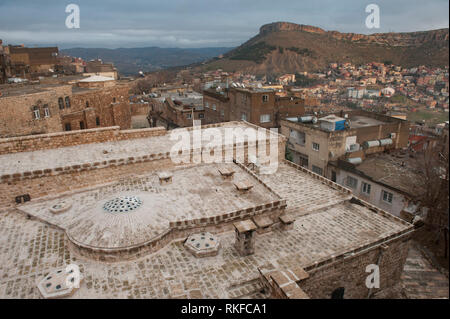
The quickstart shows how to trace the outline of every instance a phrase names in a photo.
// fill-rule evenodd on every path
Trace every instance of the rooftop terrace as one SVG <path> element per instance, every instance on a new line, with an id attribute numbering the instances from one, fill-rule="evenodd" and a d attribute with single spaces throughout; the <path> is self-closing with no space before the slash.
<path id="1" fill-rule="evenodd" d="M 37 200 L 20 206 L 20 210 L 32 216 L 65 230 L 70 240 L 80 246 L 113 251 L 143 245 L 159 238 L 174 227 L 176 222 L 189 224 L 189 221 L 219 217 L 227 213 L 234 212 L 236 219 L 248 209 L 252 209 L 256 214 L 264 210 L 255 208 L 256 206 L 270 204 L 276 201 L 280 202 L 281 198 L 261 182 L 238 165 L 231 163 L 223 163 L 173 169 L 165 174 L 171 178 L 171 183 L 161 185 L 157 174 L 135 177 L 107 185 L 61 196 Z M 251 192 L 241 193 L 234 185 L 240 182 L 249 182 L 252 186 Z M 219 171 L 226 168 L 234 172 L 233 179 L 223 179 Z M 70 207 L 60 214 L 53 214 L 52 207 L 61 207 L 70 202 Z"/>
<path id="2" fill-rule="evenodd" d="M 165 135 L 108 142 L 87 144 L 26 152 L 4 154 L 0 155 L 0 175 L 11 174 L 38 170 L 51 169 L 76 165 L 80 165 L 97 162 L 125 159 L 131 156 L 135 157 L 144 156 L 152 154 L 165 154 L 171 151 L 172 146 L 179 142 L 176 140 L 171 140 L 171 134 L 185 129 L 179 129 L 168 132 Z M 221 133 L 223 139 L 227 128 L 241 129 L 256 132 L 256 128 L 253 126 L 244 122 L 227 122 L 213 127 Z M 208 136 L 204 136 L 203 145 L 207 145 L 210 141 Z M 275 133 L 271 133 L 274 138 L 279 139 Z M 72 132 L 59 133 L 62 134 L 71 134 Z"/>
<path id="3" fill-rule="evenodd" d="M 282 269 L 301 267 L 307 271 L 335 256 L 361 250 L 388 239 L 410 231 L 412 226 L 394 217 L 367 206 L 348 201 L 348 193 L 338 190 L 312 173 L 287 163 L 282 163 L 275 174 L 259 176 L 276 193 L 288 197 L 288 209 L 303 211 L 296 219 L 292 230 L 285 231 L 278 229 L 262 234 L 256 234 L 255 254 L 241 257 L 234 247 L 234 233 L 230 232 L 215 234 L 221 245 L 218 255 L 213 257 L 197 258 L 183 247 L 183 241 L 174 241 L 156 252 L 136 260 L 105 264 L 88 258 L 81 257 L 71 250 L 63 230 L 51 228 L 38 220 L 28 219 L 14 210 L 0 214 L 0 287 L 0 297 L 40 298 L 35 282 L 37 277 L 45 275 L 50 269 L 74 262 L 78 264 L 86 280 L 71 298 L 232 298 L 246 296 L 257 298 L 263 296 L 258 293 L 258 267 L 274 267 Z M 305 198 L 313 198 L 316 206 L 309 205 Z M 204 204 L 207 198 L 198 208 L 216 207 Z"/>

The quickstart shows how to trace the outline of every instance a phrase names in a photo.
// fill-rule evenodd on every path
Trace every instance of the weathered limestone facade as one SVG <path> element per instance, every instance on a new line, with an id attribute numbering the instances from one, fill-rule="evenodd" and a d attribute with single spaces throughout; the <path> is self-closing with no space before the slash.
<path id="1" fill-rule="evenodd" d="M 0 99 L 0 107 L 1 111 L 0 122 L 0 137 L 26 136 L 32 134 L 44 134 L 64 131 L 114 126 L 120 126 L 122 130 L 131 128 L 131 107 L 129 101 L 129 86 L 125 83 L 103 88 L 83 89 L 66 85 L 49 85 L 27 86 L 6 89 Z"/>

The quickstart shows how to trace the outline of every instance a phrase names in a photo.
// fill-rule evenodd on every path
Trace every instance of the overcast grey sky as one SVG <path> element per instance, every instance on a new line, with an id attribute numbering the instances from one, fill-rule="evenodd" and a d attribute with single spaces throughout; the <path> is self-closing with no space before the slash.
<path id="1" fill-rule="evenodd" d="M 34 0 L 0 0 L 0 39 L 9 44 L 18 44 L 23 43 L 29 46 L 42 45 L 56 45 L 63 49 L 77 46 L 88 47 L 105 47 L 109 48 L 154 46 L 169 47 L 191 47 L 236 46 L 257 34 L 260 26 L 271 22 L 282 21 L 313 25 L 329 30 L 358 33 L 397 32 L 418 31 L 449 27 L 449 0 L 319 0 L 310 1 L 298 0 L 208 0 Z M 366 29 L 365 22 L 367 15 L 364 8 L 371 3 L 378 4 L 381 12 L 380 29 Z M 68 29 L 65 25 L 66 16 L 65 9 L 70 2 L 80 6 L 80 29 Z"/>

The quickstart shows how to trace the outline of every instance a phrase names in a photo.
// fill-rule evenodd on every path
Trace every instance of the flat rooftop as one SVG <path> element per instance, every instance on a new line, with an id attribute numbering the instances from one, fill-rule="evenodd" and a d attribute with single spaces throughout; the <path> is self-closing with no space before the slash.
<path id="1" fill-rule="evenodd" d="M 386 124 L 388 123 L 368 116 L 358 115 L 351 114 L 351 112 L 346 112 L 349 114 L 348 119 L 350 124 L 349 129 L 356 129 L 365 127 L 376 126 Z M 332 121 L 338 121 L 341 117 L 334 114 L 328 114 L 330 115 L 325 115 L 321 117 L 318 117 L 318 122 L 316 123 L 308 122 L 304 123 L 298 122 L 298 118 L 287 118 L 286 120 L 294 123 L 298 123 L 302 125 L 307 125 L 308 127 L 312 127 L 319 130 L 322 130 L 320 126 L 320 120 L 323 118 L 332 119 Z M 312 115 L 304 115 L 307 116 L 314 116 Z M 343 121 L 346 118 L 342 118 Z"/>
<path id="2" fill-rule="evenodd" d="M 140 156 L 170 152 L 172 147 L 179 141 L 170 139 L 171 134 L 183 129 L 169 131 L 164 135 L 145 138 L 133 139 L 100 143 L 85 144 L 74 146 L 28 152 L 13 153 L 0 155 L 0 175 L 11 174 L 29 171 L 48 169 L 53 169 L 59 167 L 65 167 L 73 165 L 82 165 L 82 164 L 127 158 L 130 156 L 136 157 Z M 226 128 L 238 128 L 256 131 L 254 127 L 243 122 L 227 122 L 213 128 L 219 130 L 224 138 Z M 205 136 L 202 145 L 207 145 L 210 141 L 208 136 Z M 275 135 L 274 138 L 279 138 Z"/>
<path id="3" fill-rule="evenodd" d="M 66 86 L 69 84 L 33 84 L 17 85 L 13 85 L 5 84 L 0 86 L 0 92 L 3 94 L 0 96 L 0 100 L 2 98 L 13 96 L 17 96 L 45 92 L 54 88 L 62 86 Z"/>
<path id="4" fill-rule="evenodd" d="M 374 181 L 385 185 L 412 196 L 417 196 L 423 193 L 418 182 L 416 182 L 422 178 L 419 170 L 420 164 L 416 158 L 410 158 L 408 151 L 398 151 L 390 154 L 384 153 L 380 153 L 372 154 L 366 157 L 361 164 L 356 165 L 354 169 L 369 177 Z"/>
<path id="5" fill-rule="evenodd" d="M 260 176 L 275 192 L 288 197 L 288 208 L 308 210 L 308 198 L 320 205 L 320 199 L 327 190 L 332 194 L 327 205 L 297 216 L 292 230 L 284 231 L 276 229 L 269 233 L 255 234 L 255 254 L 241 257 L 234 247 L 235 236 L 234 231 L 216 234 L 221 245 L 218 255 L 213 257 L 197 258 L 185 249 L 182 241 L 174 241 L 156 252 L 134 260 L 112 263 L 104 263 L 78 256 L 71 250 L 63 230 L 53 228 L 36 219 L 27 219 L 25 215 L 12 210 L 0 214 L 0 290 L 0 298 L 39 298 L 40 294 L 36 286 L 36 281 L 53 269 L 71 263 L 79 264 L 85 280 L 71 298 L 209 298 L 262 297 L 258 292 L 259 267 L 291 268 L 298 267 L 306 268 L 335 256 L 368 246 L 376 242 L 411 230 L 412 226 L 392 216 L 374 212 L 365 206 L 349 202 L 344 194 L 340 199 L 337 191 L 312 174 L 282 162 L 276 174 Z"/>
<path id="6" fill-rule="evenodd" d="M 376 119 L 365 116 L 351 116 L 350 114 L 349 118 L 350 122 L 350 128 L 358 128 L 372 126 L 377 126 L 379 125 L 386 124 L 386 122 L 380 121 Z"/>

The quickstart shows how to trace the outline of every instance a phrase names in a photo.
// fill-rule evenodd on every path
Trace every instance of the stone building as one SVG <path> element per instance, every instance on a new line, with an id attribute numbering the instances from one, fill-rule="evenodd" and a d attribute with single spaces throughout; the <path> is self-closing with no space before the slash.
<path id="1" fill-rule="evenodd" d="M 87 76 L 91 76 L 95 75 L 107 77 L 110 77 L 117 81 L 118 77 L 118 72 L 116 68 L 114 67 L 113 63 L 105 63 L 101 60 L 91 60 L 86 63 L 85 70 L 86 71 L 84 75 Z"/>
<path id="2" fill-rule="evenodd" d="M 3 48 L 5 54 L 8 55 L 10 64 L 10 72 L 12 76 L 29 79 L 36 78 L 39 76 L 46 75 L 53 73 L 58 62 L 58 54 L 59 52 L 57 47 L 28 48 L 22 45 L 16 46 L 10 45 Z"/>
<path id="3" fill-rule="evenodd" d="M 234 160 L 211 163 L 193 161 L 196 156 L 206 156 L 212 150 L 197 145 L 188 148 L 188 162 L 176 163 L 172 157 L 180 153 L 172 149 L 177 142 L 170 135 L 188 131 L 190 140 L 194 138 L 195 128 L 167 131 L 161 127 L 138 130 L 121 130 L 117 127 L 0 139 L 0 206 L 0 271 L 0 298 L 48 298 L 53 297 L 94 298 L 369 298 L 390 296 L 398 285 L 405 261 L 413 226 L 353 196 L 350 190 L 295 164 L 284 160 L 286 137 L 245 122 L 229 122 L 204 126 L 198 131 L 201 141 L 209 143 L 208 130 L 212 129 L 222 136 L 229 130 L 262 130 L 264 139 L 243 142 L 226 140 L 218 154 L 232 153 Z M 274 142 L 279 148 L 270 151 L 278 160 L 278 169 L 270 175 L 249 160 L 249 146 L 265 149 Z M 68 264 L 77 264 L 84 278 L 76 291 L 59 284 L 51 274 L 58 274 Z M 368 265 L 378 266 L 380 271 L 380 288 L 369 288 L 366 284 Z"/>
<path id="4" fill-rule="evenodd" d="M 372 204 L 394 215 L 410 221 L 417 215 L 424 218 L 423 211 L 410 210 L 419 203 L 416 201 L 426 192 L 417 181 L 423 178 L 418 164 L 419 160 L 412 154 L 405 150 L 398 150 L 390 153 L 376 153 L 366 156 L 361 163 L 352 163 L 342 159 L 329 162 L 329 168 L 336 172 L 336 182 L 352 190 L 354 194 Z"/>
<path id="5" fill-rule="evenodd" d="M 281 133 L 289 138 L 287 146 L 294 162 L 313 171 L 318 174 L 336 181 L 336 172 L 328 167 L 328 163 L 341 157 L 358 159 L 363 159 L 365 155 L 384 151 L 390 149 L 399 149 L 408 147 L 409 122 L 376 113 L 358 110 L 358 111 L 341 112 L 317 119 L 313 116 L 307 116 L 300 118 L 290 118 L 281 121 Z"/>
<path id="6" fill-rule="evenodd" d="M 281 97 L 277 96 L 275 91 L 270 89 L 257 89 L 231 88 L 220 92 L 213 90 L 204 90 L 204 107 L 217 112 L 217 117 L 223 121 L 229 121 L 244 120 L 248 122 L 265 128 L 280 127 L 280 120 L 289 117 L 294 117 L 304 115 L 305 100 L 294 96 L 288 97 Z"/>
<path id="7" fill-rule="evenodd" d="M 90 81 L 86 78 L 81 85 L 42 84 L 38 85 L 14 85 L 0 86 L 0 108 L 1 112 L 0 119 L 0 137 L 7 137 L 34 134 L 40 134 L 118 125 L 124 129 L 131 128 L 131 113 L 129 101 L 129 84 L 107 80 L 108 85 L 104 85 L 104 81 Z"/>
<path id="8" fill-rule="evenodd" d="M 4 48 L 2 40 L 0 38 L 0 84 L 3 84 L 7 82 L 7 80 L 11 75 L 11 64 L 9 55 L 6 52 L 5 48 Z"/>

